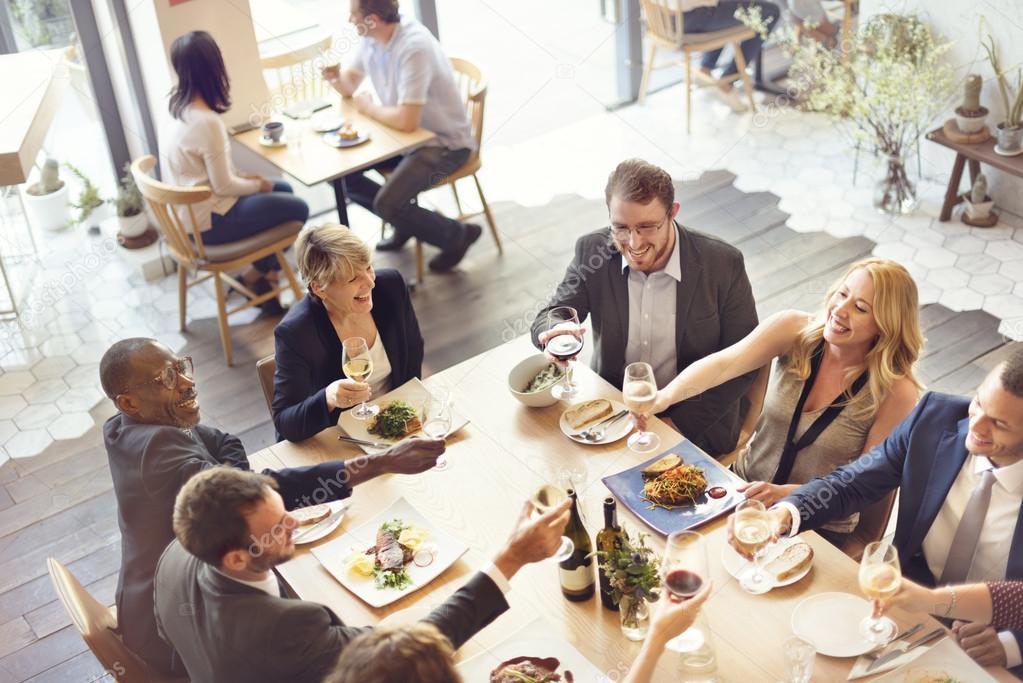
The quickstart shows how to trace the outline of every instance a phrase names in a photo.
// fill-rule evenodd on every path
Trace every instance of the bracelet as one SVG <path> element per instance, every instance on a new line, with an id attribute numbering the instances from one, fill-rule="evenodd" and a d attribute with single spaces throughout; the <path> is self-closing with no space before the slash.
<path id="1" fill-rule="evenodd" d="M 953 586 L 950 585 L 945 587 L 950 591 L 950 601 L 949 605 L 945 611 L 941 616 L 945 618 L 949 617 L 952 613 L 954 609 L 956 604 L 957 598 L 955 590 Z"/>

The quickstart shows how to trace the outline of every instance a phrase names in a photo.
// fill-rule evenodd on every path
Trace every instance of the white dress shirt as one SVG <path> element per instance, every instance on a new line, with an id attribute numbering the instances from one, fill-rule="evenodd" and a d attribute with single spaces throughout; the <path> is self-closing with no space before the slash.
<path id="1" fill-rule="evenodd" d="M 678 375 L 676 336 L 676 303 L 677 285 L 681 282 L 680 237 L 677 226 L 672 221 L 672 229 L 676 230 L 674 247 L 667 263 L 662 270 L 647 274 L 631 269 L 623 256 L 622 263 L 622 272 L 628 274 L 629 318 L 625 363 L 646 362 L 652 367 L 658 387 L 664 387 Z"/>

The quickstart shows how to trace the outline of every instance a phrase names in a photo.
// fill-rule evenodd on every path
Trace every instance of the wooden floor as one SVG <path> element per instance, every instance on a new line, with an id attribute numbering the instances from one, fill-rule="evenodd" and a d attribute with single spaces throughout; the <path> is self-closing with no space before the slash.
<path id="1" fill-rule="evenodd" d="M 44 570 L 47 556 L 61 560 L 96 597 L 108 605 L 113 602 L 120 552 L 113 491 L 99 427 L 74 442 L 58 442 L 39 457 L 0 466 L 0 683 L 20 681 L 89 681 L 103 674 L 59 604 Z M 500 257 L 486 233 L 457 274 L 429 276 L 413 296 L 426 344 L 427 375 L 525 332 L 536 310 L 559 282 L 578 236 L 607 222 L 602 201 L 565 196 L 539 208 L 497 203 L 494 208 L 506 249 Z M 813 311 L 822 301 L 825 289 L 851 261 L 870 254 L 873 244 L 864 238 L 838 239 L 822 233 L 798 234 L 785 226 L 786 215 L 777 208 L 777 198 L 769 193 L 746 194 L 732 187 L 733 175 L 717 170 L 679 188 L 683 223 L 736 244 L 744 252 L 761 317 L 790 306 Z M 194 357 L 204 421 L 241 436 L 250 452 L 273 442 L 273 432 L 254 369 L 255 360 L 273 351 L 272 319 L 234 328 L 236 368 L 224 367 L 215 320 L 192 323 L 186 352 Z M 921 310 L 928 343 L 920 371 L 931 390 L 969 393 L 1010 348 L 997 332 L 998 320 L 982 312 L 955 313 L 934 304 Z M 409 253 L 380 255 L 377 266 L 395 265 L 408 275 L 414 272 Z M 94 410 L 100 424 L 113 410 L 106 404 Z"/>

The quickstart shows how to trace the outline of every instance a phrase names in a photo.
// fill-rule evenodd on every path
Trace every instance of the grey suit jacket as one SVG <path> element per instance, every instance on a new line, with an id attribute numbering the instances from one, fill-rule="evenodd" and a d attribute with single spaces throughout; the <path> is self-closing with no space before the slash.
<path id="1" fill-rule="evenodd" d="M 155 583 L 156 619 L 161 636 L 171 643 L 183 661 L 192 683 L 258 683 L 263 682 L 318 683 L 331 671 L 346 644 L 367 629 L 347 626 L 331 609 L 313 602 L 277 597 L 229 579 L 188 553 L 176 540 L 169 545 L 160 560 Z M 509 607 L 497 585 L 485 573 L 477 573 L 472 579 L 425 618 L 446 635 L 457 649 Z"/>
<path id="2" fill-rule="evenodd" d="M 682 281 L 676 287 L 676 324 L 677 366 L 679 373 L 693 362 L 740 340 L 755 328 L 758 322 L 755 304 L 741 251 L 719 239 L 675 224 L 679 230 Z M 574 258 L 550 302 L 534 319 L 531 332 L 534 345 L 539 348 L 538 335 L 547 328 L 547 312 L 555 306 L 573 306 L 577 311 L 581 321 L 589 317 L 594 347 L 592 369 L 614 386 L 622 387 L 629 326 L 628 274 L 622 272 L 622 257 L 613 244 L 608 229 L 604 228 L 583 236 L 577 241 Z M 708 453 L 719 455 L 734 450 L 744 409 L 740 410 L 741 400 L 755 376 L 755 371 L 672 406 L 666 413 L 686 437 Z"/>

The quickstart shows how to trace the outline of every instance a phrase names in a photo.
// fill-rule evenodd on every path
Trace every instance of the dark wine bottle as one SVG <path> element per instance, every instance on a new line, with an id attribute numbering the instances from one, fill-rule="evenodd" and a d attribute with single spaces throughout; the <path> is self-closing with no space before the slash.
<path id="1" fill-rule="evenodd" d="M 610 553 L 618 550 L 622 547 L 622 532 L 617 522 L 616 500 L 612 497 L 606 497 L 604 501 L 604 527 L 597 533 L 596 544 L 598 552 Z M 600 598 L 602 605 L 607 609 L 618 612 L 619 606 L 613 597 L 609 578 L 599 563 L 598 571 Z"/>
<path id="2" fill-rule="evenodd" d="M 578 508 L 577 496 L 573 490 L 568 490 L 569 495 L 572 500 L 571 515 L 564 533 L 573 543 L 575 547 L 571 556 L 559 564 L 559 576 L 562 593 L 569 601 L 585 601 L 595 594 L 595 583 L 593 548 L 592 542 L 583 524 Z"/>

